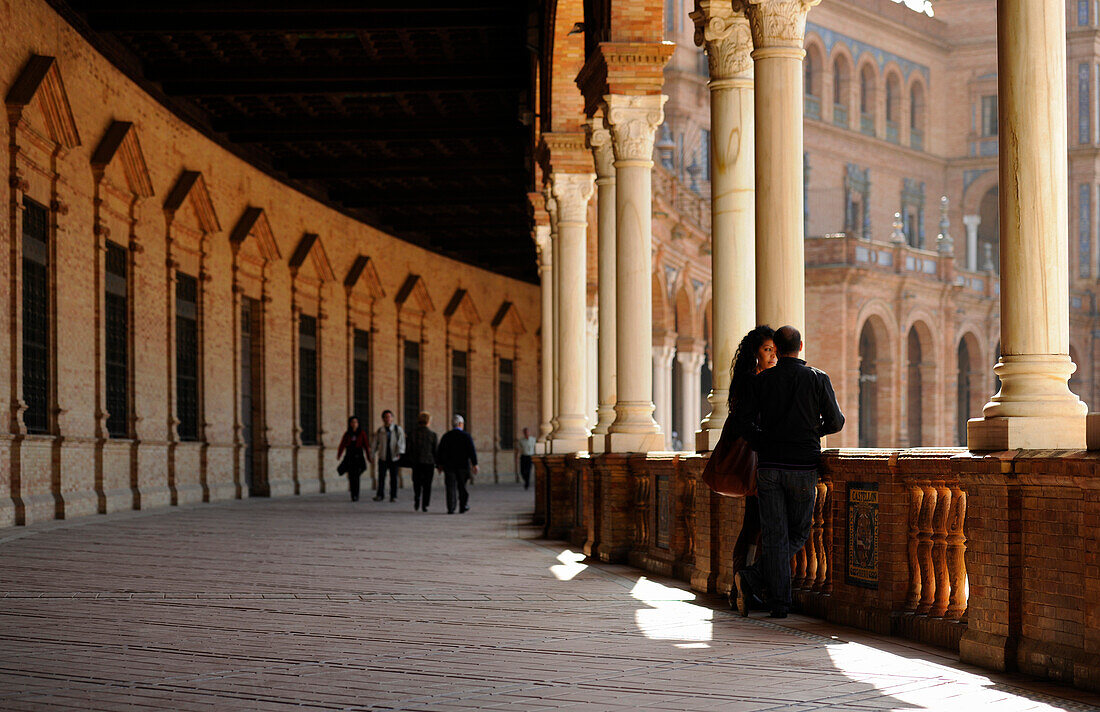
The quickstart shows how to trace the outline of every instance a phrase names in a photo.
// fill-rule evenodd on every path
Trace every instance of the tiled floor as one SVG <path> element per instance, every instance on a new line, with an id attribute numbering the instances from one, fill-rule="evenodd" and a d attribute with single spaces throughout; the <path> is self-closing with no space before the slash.
<path id="1" fill-rule="evenodd" d="M 562 544 L 537 539 L 524 523 L 532 495 L 513 485 L 477 486 L 467 514 L 413 513 L 407 493 L 398 503 L 348 502 L 343 495 L 248 501 L 105 517 L 0 531 L 0 710 L 398 710 L 543 709 L 628 710 L 1016 710 L 1093 709 L 1100 701 L 1080 692 L 964 668 L 940 651 L 833 627 L 795 615 L 783 627 L 764 620 L 745 620 L 671 582 L 651 580 L 626 567 L 585 565 Z"/>

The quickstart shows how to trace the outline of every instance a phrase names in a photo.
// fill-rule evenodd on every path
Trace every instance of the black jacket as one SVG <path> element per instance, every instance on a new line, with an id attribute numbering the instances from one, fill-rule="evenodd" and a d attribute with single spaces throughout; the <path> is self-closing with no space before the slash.
<path id="1" fill-rule="evenodd" d="M 440 439 L 436 454 L 436 465 L 444 470 L 452 472 L 466 470 L 472 465 L 477 466 L 477 459 L 476 450 L 471 436 L 462 429 L 455 428 L 444 434 Z"/>
<path id="2" fill-rule="evenodd" d="M 409 435 L 407 439 L 407 456 L 412 465 L 426 465 L 430 466 L 435 464 L 435 452 L 438 440 L 436 433 L 426 426 L 418 425 Z"/>
<path id="3" fill-rule="evenodd" d="M 837 402 L 829 377 L 823 371 L 807 366 L 803 360 L 791 357 L 782 357 L 774 368 L 763 371 L 752 378 L 743 399 L 737 403 L 738 429 L 757 453 L 761 467 L 788 465 L 799 467 L 818 466 L 820 458 L 820 437 L 841 431 L 845 420 Z"/>

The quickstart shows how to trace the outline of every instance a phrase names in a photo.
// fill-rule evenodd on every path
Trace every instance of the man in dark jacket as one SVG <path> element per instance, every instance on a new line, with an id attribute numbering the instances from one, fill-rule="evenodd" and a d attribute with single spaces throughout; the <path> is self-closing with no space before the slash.
<path id="1" fill-rule="evenodd" d="M 464 418 L 456 413 L 452 420 L 453 429 L 441 437 L 436 454 L 436 467 L 444 472 L 448 514 L 454 514 L 456 503 L 456 488 L 459 510 L 463 513 L 469 510 L 466 484 L 472 472 L 475 476 L 478 472 L 476 450 L 472 438 L 464 430 Z"/>
<path id="2" fill-rule="evenodd" d="M 775 332 L 774 341 L 780 358 L 777 365 L 754 376 L 746 393 L 744 407 L 738 409 L 738 425 L 758 457 L 757 484 L 762 534 L 763 568 L 744 569 L 735 574 L 736 602 L 740 613 L 747 616 L 754 596 L 768 592 L 772 618 L 785 618 L 791 604 L 790 558 L 803 548 L 810 534 L 818 477 L 821 437 L 841 430 L 845 421 L 827 374 L 806 364 L 799 356 L 803 346 L 800 333 L 793 326 L 784 326 Z"/>

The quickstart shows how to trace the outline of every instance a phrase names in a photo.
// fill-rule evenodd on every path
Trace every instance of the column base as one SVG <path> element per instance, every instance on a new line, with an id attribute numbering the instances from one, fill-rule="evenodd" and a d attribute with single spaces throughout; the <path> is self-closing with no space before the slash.
<path id="1" fill-rule="evenodd" d="M 967 448 L 972 451 L 999 451 L 1021 449 L 1033 449 L 1082 450 L 1086 448 L 1086 416 L 1052 416 L 974 418 L 967 422 Z"/>
<path id="2" fill-rule="evenodd" d="M 696 452 L 708 452 L 713 451 L 720 439 L 722 430 L 720 428 L 716 430 L 712 429 L 699 430 L 695 434 L 695 448 Z"/>
<path id="3" fill-rule="evenodd" d="M 606 437 L 606 447 L 605 452 L 621 453 L 663 451 L 665 447 L 665 437 L 661 432 L 641 433 L 633 433 L 611 432 Z"/>
<path id="4" fill-rule="evenodd" d="M 547 454 L 569 454 L 586 451 L 589 445 L 589 439 L 586 437 L 566 437 L 562 438 L 555 438 L 548 441 L 547 446 Z"/>
<path id="5" fill-rule="evenodd" d="M 607 447 L 607 433 L 598 433 L 594 431 L 588 438 L 588 452 L 594 454 L 608 452 Z"/>

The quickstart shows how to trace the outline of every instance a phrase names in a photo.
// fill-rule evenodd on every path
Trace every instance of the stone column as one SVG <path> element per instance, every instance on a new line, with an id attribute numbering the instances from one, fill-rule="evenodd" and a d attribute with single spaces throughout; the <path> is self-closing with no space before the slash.
<path id="1" fill-rule="evenodd" d="M 748 0 L 747 12 L 755 49 L 751 56 L 755 60 L 756 170 L 756 321 L 777 327 L 792 324 L 805 334 L 805 288 L 803 198 L 803 50 L 806 16 L 811 7 L 821 0 Z"/>
<path id="2" fill-rule="evenodd" d="M 549 216 L 550 228 L 550 245 L 551 263 L 554 267 L 551 272 L 551 320 L 552 324 L 551 337 L 552 365 L 551 392 L 551 416 L 550 423 L 551 429 L 546 440 L 546 451 L 549 452 L 549 442 L 557 427 L 560 408 L 559 402 L 560 356 L 560 271 L 557 267 L 560 263 L 560 242 L 558 233 L 557 206 L 556 201 L 553 197 L 550 184 L 548 181 L 544 187 L 544 205 Z"/>
<path id="3" fill-rule="evenodd" d="M 968 446 L 970 450 L 1047 449 L 1078 449 L 1086 446 L 1086 405 L 1068 389 L 1068 379 L 1076 369 L 1069 356 L 1068 208 L 1065 5 L 1041 0 L 999 0 L 997 13 L 998 33 L 1000 228 L 1002 271 L 1000 296 L 1002 355 L 994 370 L 1002 382 L 1001 389 L 983 409 L 983 418 L 969 421 Z"/>
<path id="4" fill-rule="evenodd" d="M 966 256 L 967 254 L 966 268 L 970 271 L 977 271 L 978 267 L 977 240 L 977 233 L 981 220 L 980 215 L 964 215 L 963 220 L 966 229 L 967 249 Z"/>
<path id="5" fill-rule="evenodd" d="M 615 419 L 609 428 L 607 450 L 615 452 L 642 452 L 662 447 L 663 438 L 653 416 L 652 349 L 652 223 L 652 154 L 656 128 L 663 119 L 664 94 L 634 95 L 606 94 L 605 122 L 611 133 L 615 158 L 616 182 L 616 337 L 617 372 Z"/>
<path id="6" fill-rule="evenodd" d="M 701 389 L 700 372 L 705 355 L 702 351 L 696 351 L 686 347 L 677 349 L 676 359 L 680 366 L 680 386 L 682 406 L 681 422 L 677 425 L 680 433 L 689 432 L 691 428 L 697 427 L 700 411 Z M 689 447 L 685 436 L 681 436 L 685 439 L 685 450 Z"/>
<path id="7" fill-rule="evenodd" d="M 696 438 L 696 449 L 709 452 L 716 445 L 728 414 L 728 391 L 730 383 L 730 366 L 740 338 L 755 326 L 756 308 L 754 169 L 755 153 L 754 82 L 751 35 L 748 20 L 743 11 L 733 11 L 731 0 L 701 0 L 691 16 L 695 23 L 695 44 L 706 47 L 711 78 L 708 84 L 711 96 L 712 259 L 713 356 L 716 366 L 713 370 L 713 386 L 708 398 L 711 410 L 703 420 Z M 689 442 L 690 431 L 682 434 L 685 443 Z"/>
<path id="8" fill-rule="evenodd" d="M 541 294 L 541 391 L 539 440 L 545 443 L 551 431 L 551 420 L 553 416 L 554 390 L 554 379 L 553 342 L 554 336 L 553 313 L 553 265 L 551 255 L 550 226 L 538 224 L 535 228 L 535 238 L 537 252 Z"/>
<path id="9" fill-rule="evenodd" d="M 656 420 L 663 434 L 662 443 L 662 449 L 671 449 L 671 432 L 675 429 L 672 420 L 672 364 L 676 352 L 674 343 L 671 338 L 663 337 L 655 337 L 653 345 L 652 367 L 653 371 L 653 392 L 656 416 Z"/>
<path id="10" fill-rule="evenodd" d="M 610 132 L 604 125 L 602 113 L 598 113 L 586 126 L 587 142 L 593 154 L 596 171 L 598 226 L 598 348 L 597 422 L 592 431 L 589 448 L 592 453 L 606 451 L 606 436 L 615 416 L 617 365 L 616 360 L 616 177 Z"/>
<path id="11" fill-rule="evenodd" d="M 555 258 L 555 270 L 559 286 L 558 359 L 556 365 L 558 380 L 558 404 L 557 425 L 550 436 L 550 452 L 556 454 L 587 450 L 588 438 L 586 415 L 586 257 L 587 205 L 593 191 L 594 174 L 588 173 L 554 173 L 551 177 L 553 195 L 556 202 L 559 251 Z"/>

